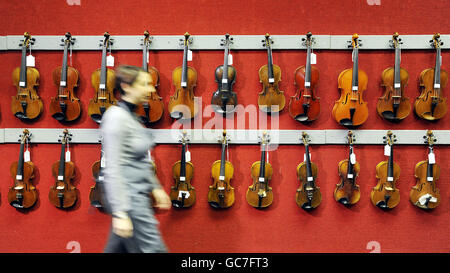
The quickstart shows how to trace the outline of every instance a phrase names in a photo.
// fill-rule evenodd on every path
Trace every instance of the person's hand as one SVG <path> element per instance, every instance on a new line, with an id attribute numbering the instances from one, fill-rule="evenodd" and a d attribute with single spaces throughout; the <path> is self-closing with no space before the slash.
<path id="1" fill-rule="evenodd" d="M 153 197 L 155 201 L 154 207 L 161 209 L 165 209 L 167 210 L 171 208 L 171 202 L 170 198 L 164 190 L 165 189 L 159 188 L 158 189 L 154 189 L 152 192 Z"/>
<path id="2" fill-rule="evenodd" d="M 117 235 L 121 237 L 126 238 L 132 237 L 133 233 L 133 225 L 129 216 L 125 213 L 119 217 L 115 216 L 113 216 L 112 221 L 112 231 Z"/>

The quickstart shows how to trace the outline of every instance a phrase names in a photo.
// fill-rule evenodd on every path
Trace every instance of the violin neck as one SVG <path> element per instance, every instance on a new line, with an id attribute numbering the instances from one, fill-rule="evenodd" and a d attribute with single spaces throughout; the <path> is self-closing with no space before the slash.
<path id="1" fill-rule="evenodd" d="M 26 46 L 23 46 L 22 49 L 21 65 L 20 70 L 20 77 L 19 81 L 25 83 L 25 86 L 23 87 L 27 86 L 27 74 L 26 57 L 26 50 L 27 50 Z"/>
<path id="2" fill-rule="evenodd" d="M 308 86 L 310 86 L 311 78 L 311 48 L 308 44 L 307 49 L 306 67 L 305 72 L 305 87 Z M 307 84 L 308 83 L 310 84 Z"/>
<path id="3" fill-rule="evenodd" d="M 309 144 L 305 144 L 305 157 L 306 161 L 307 175 L 307 179 L 308 183 L 310 182 L 308 178 L 311 177 L 312 177 L 311 163 L 309 153 Z"/>
<path id="4" fill-rule="evenodd" d="M 105 86 L 106 89 L 106 80 L 107 74 L 106 61 L 106 57 L 107 45 L 104 44 L 102 50 L 102 58 L 101 65 L 100 82 L 100 86 Z"/>
<path id="5" fill-rule="evenodd" d="M 22 176 L 23 174 L 24 157 L 24 144 L 22 141 L 20 145 L 20 150 L 18 163 L 17 170 L 17 175 L 18 175 Z"/>
<path id="6" fill-rule="evenodd" d="M 435 88 L 437 88 L 436 85 L 440 85 L 440 81 L 441 63 L 440 61 L 441 57 L 441 50 L 439 46 L 436 51 L 436 56 L 435 69 L 434 82 Z"/>
<path id="7" fill-rule="evenodd" d="M 394 163 L 393 158 L 393 145 L 390 145 L 390 154 L 388 162 L 388 166 L 387 175 L 389 177 L 393 177 L 393 167 Z"/>
<path id="8" fill-rule="evenodd" d="M 224 177 L 225 175 L 225 165 L 226 161 L 225 157 L 226 145 L 227 144 L 223 143 L 222 146 L 221 160 L 220 171 L 220 177 Z"/>
<path id="9" fill-rule="evenodd" d="M 395 50 L 395 56 L 394 75 L 394 89 L 399 89 L 400 87 L 401 82 L 400 73 L 401 53 L 401 49 L 398 47 L 396 47 Z"/>
<path id="10" fill-rule="evenodd" d="M 358 90 L 353 90 L 355 88 L 357 89 L 359 85 L 358 76 L 358 49 L 359 48 L 355 47 L 353 53 L 353 66 L 352 83 L 352 89 L 353 91 L 357 91 Z"/>
<path id="11" fill-rule="evenodd" d="M 348 166 L 347 174 L 349 175 L 353 175 L 354 173 L 353 165 L 351 161 L 351 156 L 353 153 L 353 147 L 354 146 L 350 145 L 349 153 Z"/>
<path id="12" fill-rule="evenodd" d="M 265 146 L 267 144 L 263 144 L 262 146 L 262 150 L 260 164 L 260 176 L 258 177 L 263 178 L 265 177 L 265 159 L 266 155 Z"/>
<path id="13" fill-rule="evenodd" d="M 67 63 L 68 55 L 68 49 L 69 45 L 67 42 L 64 47 L 63 62 L 62 64 L 60 84 L 61 86 L 61 82 L 67 82 L 67 75 L 68 61 Z"/>
<path id="14" fill-rule="evenodd" d="M 427 171 L 427 177 L 433 177 L 433 164 L 430 164 L 429 160 L 428 158 Z M 433 153 L 433 148 L 431 145 L 429 148 L 429 154 Z"/>
<path id="15" fill-rule="evenodd" d="M 268 73 L 269 83 L 273 83 L 274 81 L 273 65 L 272 50 L 270 45 L 269 43 L 268 50 Z M 270 41 L 269 42 L 270 44 Z"/>
<path id="16" fill-rule="evenodd" d="M 148 55 L 148 48 L 146 43 L 144 40 L 143 53 L 143 63 L 142 68 L 146 71 L 148 71 L 148 65 L 147 61 Z"/>
<path id="17" fill-rule="evenodd" d="M 64 177 L 65 171 L 65 148 L 66 144 L 64 143 L 63 142 L 61 148 L 60 163 L 58 172 L 58 176 L 60 176 Z"/>
<path id="18" fill-rule="evenodd" d="M 183 87 L 183 83 L 187 83 L 187 78 L 188 74 L 187 69 L 187 60 L 188 46 L 186 45 L 184 46 L 183 59 L 182 69 L 181 82 Z"/>
<path id="19" fill-rule="evenodd" d="M 184 143 L 182 143 L 181 161 L 180 168 L 180 177 L 185 177 L 186 175 L 186 147 L 185 149 L 186 144 Z"/>
<path id="20" fill-rule="evenodd" d="M 223 91 L 227 91 L 229 90 L 228 75 L 228 59 L 229 49 L 227 44 L 225 47 L 224 58 L 224 62 L 222 74 L 222 89 Z"/>

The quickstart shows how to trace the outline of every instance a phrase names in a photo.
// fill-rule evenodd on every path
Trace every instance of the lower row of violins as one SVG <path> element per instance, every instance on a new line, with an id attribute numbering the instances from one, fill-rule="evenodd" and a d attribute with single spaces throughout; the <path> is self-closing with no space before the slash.
<path id="1" fill-rule="evenodd" d="M 417 182 L 410 192 L 410 201 L 415 205 L 423 209 L 432 209 L 438 206 L 440 202 L 439 190 L 436 186 L 436 182 L 439 178 L 441 168 L 436 163 L 432 145 L 437 140 L 429 129 L 424 139 L 428 147 L 428 159 L 417 163 L 415 167 L 415 177 Z M 370 198 L 373 204 L 382 209 L 391 209 L 397 206 L 400 200 L 399 189 L 395 187 L 400 175 L 400 167 L 393 159 L 393 146 L 396 141 L 396 136 L 389 130 L 384 138 L 385 148 L 385 154 L 389 160 L 380 162 L 376 167 L 377 185 L 372 189 Z M 30 183 L 34 176 L 34 165 L 29 159 L 29 151 L 24 151 L 24 146 L 31 134 L 25 128 L 21 140 L 19 160 L 11 165 L 10 169 L 14 184 L 8 191 L 8 202 L 14 207 L 23 209 L 32 207 L 37 200 L 36 188 Z M 75 204 L 78 198 L 78 191 L 71 181 L 75 175 L 74 163 L 70 161 L 70 152 L 65 150 L 71 135 L 65 129 L 60 140 L 62 144 L 60 160 L 55 162 L 52 167 L 52 172 L 56 183 L 50 188 L 49 195 L 50 202 L 58 208 L 70 208 Z M 216 161 L 212 164 L 211 173 L 214 183 L 209 187 L 208 196 L 208 203 L 215 208 L 228 208 L 232 206 L 235 200 L 234 188 L 230 184 L 234 171 L 232 163 L 226 159 L 228 140 L 225 130 L 221 139 L 222 147 L 221 159 Z M 271 164 L 266 161 L 266 153 L 270 138 L 268 134 L 264 132 L 261 139 L 261 160 L 253 163 L 251 169 L 252 185 L 247 188 L 246 199 L 249 204 L 256 208 L 264 208 L 270 206 L 273 201 L 273 192 L 269 184 L 273 171 Z M 175 185 L 171 187 L 170 196 L 173 206 L 177 208 L 189 208 L 195 203 L 196 195 L 195 189 L 190 182 L 193 177 L 194 166 L 190 161 L 190 152 L 186 150 L 188 139 L 183 131 L 181 159 L 173 164 L 172 172 Z M 304 131 L 301 138 L 305 148 L 304 161 L 297 166 L 297 175 L 300 185 L 296 192 L 295 199 L 298 206 L 306 210 L 312 210 L 320 205 L 322 198 L 320 189 L 316 184 L 318 170 L 317 165 L 310 160 L 309 143 L 309 136 Z M 354 136 L 350 130 L 348 134 L 349 152 L 349 158 L 339 162 L 338 169 L 340 180 L 334 191 L 334 197 L 337 202 L 347 206 L 353 205 L 360 200 L 360 191 L 356 181 L 360 168 L 353 150 Z M 92 206 L 102 208 L 103 204 L 101 191 L 97 184 L 102 181 L 101 168 L 104 162 L 101 158 L 93 164 L 92 169 L 96 183 L 91 188 L 89 198 Z"/>

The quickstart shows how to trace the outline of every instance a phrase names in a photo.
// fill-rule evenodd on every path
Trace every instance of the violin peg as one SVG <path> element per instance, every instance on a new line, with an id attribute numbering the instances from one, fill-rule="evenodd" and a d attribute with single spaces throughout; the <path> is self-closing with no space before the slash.
<path id="1" fill-rule="evenodd" d="M 61 39 L 61 42 L 64 42 L 64 39 Z"/>
<path id="2" fill-rule="evenodd" d="M 233 39 L 235 38 L 230 38 L 231 41 L 235 40 Z"/>

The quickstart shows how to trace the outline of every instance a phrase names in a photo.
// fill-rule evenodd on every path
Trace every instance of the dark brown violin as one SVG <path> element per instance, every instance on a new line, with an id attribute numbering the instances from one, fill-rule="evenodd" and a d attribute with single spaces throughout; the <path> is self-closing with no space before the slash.
<path id="1" fill-rule="evenodd" d="M 311 32 L 310 31 L 303 40 L 307 48 L 307 53 L 306 64 L 297 68 L 294 73 L 294 85 L 298 88 L 296 95 L 290 98 L 289 107 L 289 115 L 295 120 L 302 122 L 308 122 L 317 119 L 320 112 L 320 98 L 315 96 L 315 89 L 319 79 L 319 71 L 316 67 L 311 65 L 311 48 L 313 41 Z"/>
<path id="2" fill-rule="evenodd" d="M 424 161 L 417 163 L 415 167 L 415 177 L 417 181 L 415 186 L 413 186 L 410 192 L 410 201 L 415 205 L 420 208 L 425 209 L 432 209 L 437 207 L 440 203 L 440 195 L 439 190 L 436 185 L 436 180 L 438 180 L 440 175 L 440 166 L 436 162 L 435 155 L 433 149 L 433 145 L 437 140 L 431 130 L 428 130 L 426 136 L 424 136 L 425 142 L 428 146 L 428 159 Z"/>
<path id="3" fill-rule="evenodd" d="M 409 75 L 407 71 L 400 67 L 401 57 L 401 51 L 400 46 L 403 42 L 398 38 L 399 34 L 395 33 L 391 42 L 395 50 L 395 66 L 387 68 L 382 72 L 382 85 L 385 89 L 384 95 L 378 99 L 377 106 L 377 112 L 384 119 L 395 122 L 399 121 L 407 117 L 411 110 L 410 102 L 408 97 L 404 96 L 404 89 L 408 83 Z"/>
<path id="4" fill-rule="evenodd" d="M 234 67 L 229 64 L 229 46 L 232 42 L 233 38 L 229 38 L 230 34 L 226 34 L 224 39 L 222 39 L 222 43 L 221 45 L 225 47 L 224 58 L 224 64 L 217 67 L 215 71 L 215 78 L 218 85 L 218 89 L 214 92 L 211 100 L 211 104 L 215 111 L 225 115 L 234 112 L 236 108 L 237 104 L 237 97 L 236 93 L 232 91 L 232 87 L 235 81 L 236 75 L 236 71 Z"/>
<path id="5" fill-rule="evenodd" d="M 358 70 L 358 52 L 360 44 L 358 38 L 358 34 L 354 34 L 352 38 L 353 58 L 353 69 L 347 69 L 341 72 L 338 78 L 338 87 L 341 93 L 341 96 L 339 100 L 335 102 L 332 112 L 333 116 L 338 123 L 344 126 L 351 127 L 358 126 L 364 123 L 368 117 L 368 111 L 367 102 L 363 101 L 362 95 L 364 90 L 367 88 L 368 78 L 366 73 L 362 70 Z"/>
<path id="6" fill-rule="evenodd" d="M 20 45 L 22 49 L 21 63 L 20 67 L 16 67 L 12 73 L 13 83 L 17 88 L 17 95 L 12 97 L 11 109 L 13 114 L 18 118 L 24 120 L 30 120 L 35 119 L 43 112 L 43 105 L 42 101 L 38 95 L 36 89 L 39 84 L 40 75 L 38 70 L 36 68 L 27 66 L 27 58 L 26 51 L 30 46 L 34 44 L 35 39 L 30 37 L 32 36 L 25 32 L 24 37 L 24 41 Z"/>
<path id="7" fill-rule="evenodd" d="M 263 208 L 267 207 L 271 205 L 273 201 L 273 196 L 272 187 L 269 186 L 269 181 L 271 178 L 273 173 L 273 169 L 270 163 L 266 161 L 266 152 L 267 146 L 270 141 L 270 137 L 267 132 L 263 132 L 261 143 L 261 160 L 253 163 L 251 167 L 251 176 L 254 183 L 247 189 L 246 198 L 248 203 L 252 206 L 256 208 Z"/>
<path id="8" fill-rule="evenodd" d="M 152 124 L 160 120 L 163 114 L 164 110 L 164 104 L 161 98 L 155 90 L 154 92 L 150 92 L 148 100 L 137 107 L 136 111 L 142 123 L 147 125 Z M 143 64 L 142 66 L 145 71 L 148 71 L 153 81 L 155 88 L 159 85 L 159 71 L 153 66 L 148 66 L 148 58 L 149 48 L 151 44 L 151 38 L 149 32 L 145 30 L 144 34 L 143 49 Z"/>
<path id="9" fill-rule="evenodd" d="M 314 209 L 320 205 L 322 197 L 321 195 L 320 188 L 317 186 L 315 181 L 317 177 L 318 171 L 317 165 L 310 160 L 309 143 L 310 139 L 306 132 L 302 132 L 302 141 L 304 145 L 305 149 L 305 154 L 304 161 L 297 166 L 297 177 L 300 182 L 300 185 L 296 193 L 296 202 L 299 207 L 303 209 L 308 211 Z"/>
<path id="10" fill-rule="evenodd" d="M 359 201 L 360 197 L 360 188 L 356 183 L 356 179 L 358 175 L 360 170 L 360 166 L 356 159 L 353 148 L 353 144 L 355 140 L 355 138 L 352 131 L 349 131 L 347 137 L 349 145 L 349 158 L 344 160 L 340 161 L 338 165 L 338 173 L 340 177 L 340 183 L 336 185 L 334 192 L 334 197 L 336 201 L 346 206 L 355 204 Z"/>
<path id="11" fill-rule="evenodd" d="M 372 204 L 382 209 L 391 209 L 397 206 L 400 202 L 400 198 L 399 189 L 396 188 L 396 182 L 399 178 L 400 174 L 400 168 L 398 164 L 394 162 L 393 157 L 393 145 L 397 140 L 395 135 L 389 130 L 384 138 L 385 150 L 385 155 L 389 157 L 389 160 L 380 162 L 376 167 L 376 177 L 378 181 L 377 185 L 372 189 L 371 194 L 371 198 Z"/>
<path id="12" fill-rule="evenodd" d="M 197 77 L 197 73 L 195 69 L 187 65 L 188 60 L 189 44 L 191 43 L 190 34 L 186 32 L 184 35 L 184 41 L 182 40 L 184 48 L 183 55 L 183 65 L 175 68 L 172 74 L 172 82 L 175 87 L 175 91 L 174 95 L 170 97 L 168 108 L 171 117 L 175 119 L 181 119 L 185 120 L 193 118 L 196 116 L 200 108 L 195 101 L 194 93 L 194 89 L 196 85 Z"/>
<path id="13" fill-rule="evenodd" d="M 104 37 L 105 37 L 101 45 L 102 49 L 102 56 L 101 67 L 93 72 L 91 76 L 91 80 L 92 86 L 95 90 L 95 94 L 94 98 L 90 99 L 88 111 L 89 115 L 96 123 L 100 123 L 102 118 L 103 114 L 109 106 L 118 104 L 114 94 L 115 82 L 115 72 L 111 69 L 107 68 L 107 61 L 106 63 L 107 53 L 106 55 L 107 50 L 111 45 L 110 34 L 107 32 L 105 32 Z"/>
<path id="14" fill-rule="evenodd" d="M 232 206 L 235 200 L 234 188 L 230 185 L 230 181 L 233 177 L 234 171 L 234 166 L 230 161 L 226 160 L 225 156 L 226 150 L 228 146 L 228 140 L 227 135 L 224 129 L 222 140 L 222 148 L 221 159 L 216 161 L 212 164 L 211 171 L 211 175 L 214 181 L 212 186 L 209 186 L 208 199 L 209 204 L 214 208 L 227 208 Z"/>
<path id="15" fill-rule="evenodd" d="M 89 197 L 90 203 L 93 207 L 99 208 L 103 208 L 104 206 L 102 187 L 98 184 L 100 184 L 104 181 L 103 170 L 105 162 L 105 159 L 103 155 L 103 145 L 101 149 L 100 160 L 95 161 L 92 165 L 91 170 L 92 168 L 92 174 L 95 182 L 94 186 L 91 186 L 90 189 Z"/>
<path id="16" fill-rule="evenodd" d="M 34 177 L 34 165 L 28 158 L 25 162 L 24 155 L 24 144 L 29 141 L 30 135 L 31 135 L 27 129 L 25 129 L 22 136 L 21 134 L 19 160 L 11 164 L 10 170 L 11 176 L 14 181 L 14 185 L 9 189 L 8 196 L 8 201 L 10 205 L 16 208 L 30 208 L 36 203 L 37 199 L 37 194 L 36 189 L 33 185 L 31 181 Z"/>
<path id="17" fill-rule="evenodd" d="M 61 147 L 61 151 L 60 160 L 55 162 L 52 166 L 52 174 L 55 179 L 55 185 L 51 186 L 49 193 L 49 199 L 52 204 L 59 208 L 69 208 L 73 206 L 76 202 L 78 198 L 78 192 L 76 187 L 71 183 L 75 176 L 75 167 L 74 163 L 68 160 L 66 162 L 65 154 L 66 144 L 68 144 L 71 135 L 69 133 L 67 129 L 64 129 L 62 138 L 59 141 L 62 143 Z"/>
<path id="18" fill-rule="evenodd" d="M 267 49 L 268 55 L 268 64 L 262 66 L 259 70 L 259 75 L 260 81 L 263 85 L 263 89 L 261 93 L 259 93 L 258 100 L 259 109 L 264 112 L 269 113 L 275 112 L 279 112 L 284 109 L 285 103 L 285 99 L 284 92 L 279 90 L 279 83 L 281 80 L 281 70 L 279 66 L 273 63 L 272 50 L 271 46 L 273 42 L 269 34 L 265 34 L 265 40 L 261 40 Z"/>
<path id="19" fill-rule="evenodd" d="M 79 73 L 76 69 L 68 65 L 67 59 L 68 57 L 68 50 L 74 43 L 75 38 L 72 38 L 71 34 L 68 31 L 65 35 L 66 38 L 61 40 L 64 42 L 64 47 L 63 62 L 61 67 L 57 67 L 53 72 L 53 79 L 55 84 L 58 88 L 58 92 L 57 97 L 51 97 L 50 110 L 49 110 L 52 117 L 59 121 L 72 121 L 77 119 L 81 113 L 81 109 L 79 99 L 74 94 L 74 88 L 78 86 Z"/>
<path id="20" fill-rule="evenodd" d="M 440 46 L 444 44 L 440 40 L 440 34 L 438 33 L 433 36 L 433 40 L 430 41 L 436 50 L 436 60 L 434 70 L 433 68 L 429 68 L 422 71 L 419 77 L 419 81 L 421 89 L 421 94 L 415 101 L 414 105 L 415 113 L 421 118 L 428 120 L 437 120 L 445 116 L 447 109 L 446 98 L 444 97 L 442 92 L 448 81 L 448 75 L 446 71 L 441 68 L 441 50 Z"/>
<path id="21" fill-rule="evenodd" d="M 181 159 L 173 164 L 172 169 L 172 173 L 175 184 L 176 185 L 171 187 L 170 196 L 173 206 L 177 208 L 185 208 L 190 207 L 194 204 L 196 199 L 196 195 L 195 188 L 192 186 L 190 181 L 192 180 L 194 171 L 194 165 L 190 162 L 190 151 L 189 154 L 189 158 L 186 160 L 186 145 L 189 140 L 186 136 L 186 132 L 184 132 L 181 140 L 182 144 Z"/>

